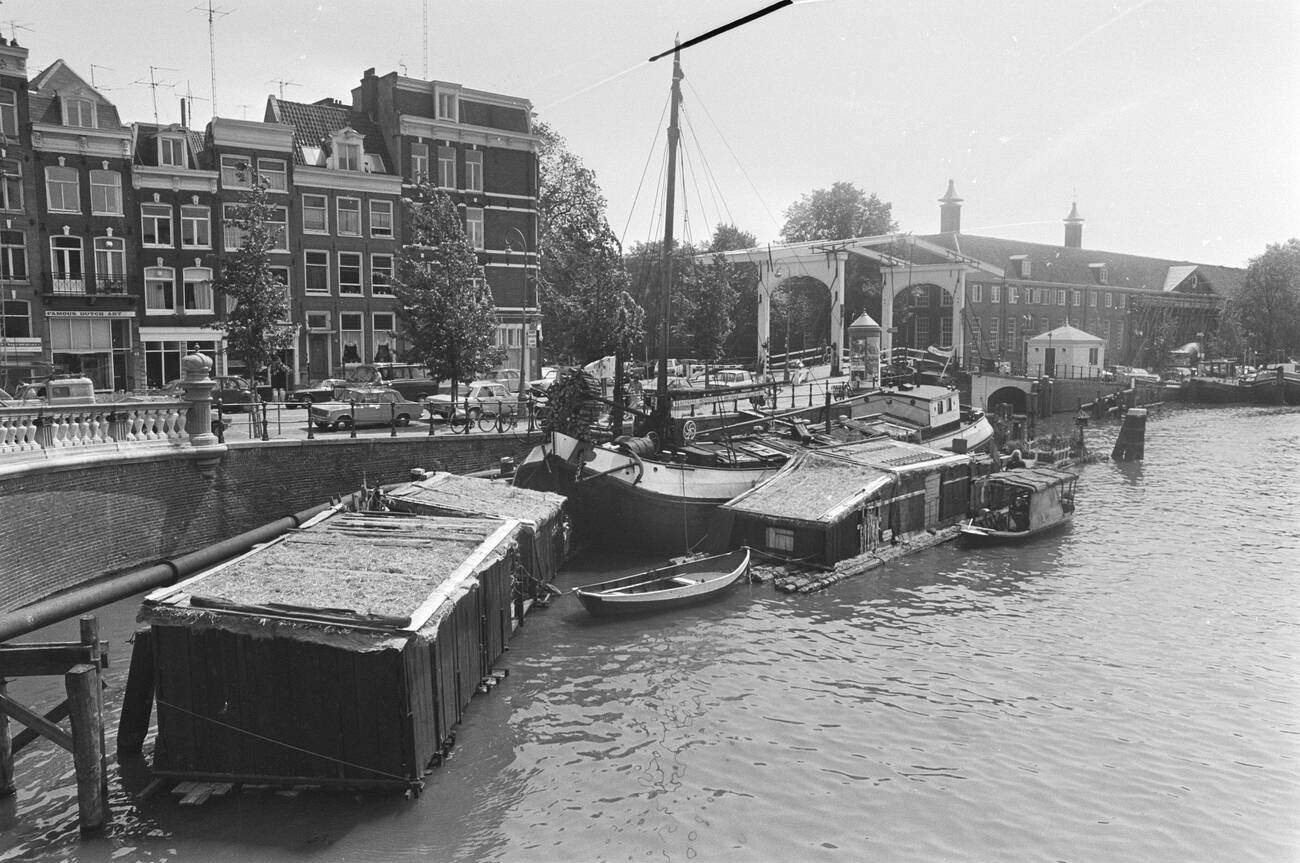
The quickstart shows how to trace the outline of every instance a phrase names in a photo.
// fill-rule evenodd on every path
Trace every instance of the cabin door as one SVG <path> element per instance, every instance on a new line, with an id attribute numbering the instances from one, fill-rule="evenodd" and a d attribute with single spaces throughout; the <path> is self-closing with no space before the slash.
<path id="1" fill-rule="evenodd" d="M 1044 352 L 1044 356 L 1043 375 L 1047 377 L 1055 377 L 1055 358 L 1056 348 L 1047 347 Z"/>
<path id="2" fill-rule="evenodd" d="M 309 378 L 313 381 L 319 380 L 330 376 L 329 333 L 311 333 L 308 337 L 309 366 L 308 373 Z"/>

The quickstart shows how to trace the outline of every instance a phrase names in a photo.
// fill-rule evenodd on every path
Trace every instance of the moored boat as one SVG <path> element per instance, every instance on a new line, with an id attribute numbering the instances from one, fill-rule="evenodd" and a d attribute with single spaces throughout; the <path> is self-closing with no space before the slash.
<path id="1" fill-rule="evenodd" d="M 853 420 L 850 426 L 865 434 L 885 434 L 896 439 L 923 444 L 931 448 L 962 452 L 979 450 L 991 444 L 994 432 L 992 425 L 983 411 L 961 407 L 957 390 L 949 387 L 926 384 L 917 385 L 903 384 L 868 393 L 852 406 Z"/>
<path id="2" fill-rule="evenodd" d="M 962 525 L 959 530 L 959 541 L 967 545 L 1020 542 L 1068 524 L 1074 516 L 1077 474 L 1052 468 L 1039 467 L 1010 470 L 988 476 L 977 485 L 976 493 L 981 506 L 976 516 Z"/>
<path id="3" fill-rule="evenodd" d="M 585 608 L 594 615 L 616 615 L 657 611 L 692 604 L 720 594 L 748 573 L 750 561 L 749 549 L 743 548 L 726 554 L 700 558 L 578 588 L 574 591 Z"/>

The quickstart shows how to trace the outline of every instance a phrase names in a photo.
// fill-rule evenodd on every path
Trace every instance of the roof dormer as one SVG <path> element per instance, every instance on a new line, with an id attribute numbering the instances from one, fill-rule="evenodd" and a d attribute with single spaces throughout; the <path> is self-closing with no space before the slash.
<path id="1" fill-rule="evenodd" d="M 186 132 L 182 129 L 159 129 L 156 135 L 156 164 L 161 167 L 187 168 L 189 164 L 188 157 L 188 144 Z"/>
<path id="2" fill-rule="evenodd" d="M 63 125 L 82 128 L 97 128 L 97 102 L 92 91 L 87 88 L 75 87 L 59 90 L 58 97 Z"/>
<path id="3" fill-rule="evenodd" d="M 357 171 L 366 170 L 366 162 L 364 157 L 363 136 L 355 130 L 349 126 L 335 132 L 329 138 L 330 150 L 328 166 L 336 170 Z"/>

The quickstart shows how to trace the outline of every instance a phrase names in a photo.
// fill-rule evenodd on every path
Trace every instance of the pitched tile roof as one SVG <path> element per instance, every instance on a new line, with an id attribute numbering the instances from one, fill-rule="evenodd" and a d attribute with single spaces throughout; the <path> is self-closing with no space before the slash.
<path id="1" fill-rule="evenodd" d="M 382 133 L 366 114 L 358 112 L 336 100 L 328 99 L 309 104 L 286 101 L 273 96 L 268 98 L 267 119 L 294 126 L 294 160 L 296 164 L 308 164 L 303 155 L 303 147 L 317 148 L 334 133 L 349 126 L 363 136 L 364 152 L 382 157 L 386 173 L 394 173 L 394 163 L 389 157 Z"/>

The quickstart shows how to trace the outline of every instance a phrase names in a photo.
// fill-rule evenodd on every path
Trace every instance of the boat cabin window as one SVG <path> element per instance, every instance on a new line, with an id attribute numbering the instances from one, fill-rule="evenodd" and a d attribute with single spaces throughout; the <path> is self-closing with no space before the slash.
<path id="1" fill-rule="evenodd" d="M 793 529 L 773 527 L 767 527 L 766 532 L 766 544 L 769 549 L 781 551 L 794 552 L 794 533 Z"/>

